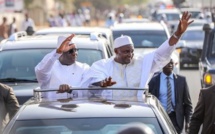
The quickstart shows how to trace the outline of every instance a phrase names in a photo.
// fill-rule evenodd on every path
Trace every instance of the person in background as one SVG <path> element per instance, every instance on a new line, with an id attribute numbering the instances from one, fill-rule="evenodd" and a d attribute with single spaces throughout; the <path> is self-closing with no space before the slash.
<path id="1" fill-rule="evenodd" d="M 174 126 L 179 134 L 182 132 L 184 124 L 184 118 L 185 120 L 185 131 L 188 132 L 188 130 L 191 114 L 192 116 L 192 104 L 188 86 L 185 77 L 173 73 L 174 63 L 172 59 L 171 59 L 169 63 L 163 68 L 163 71 L 152 78 L 149 83 L 149 93 L 150 93 L 157 97 L 166 111 L 170 118 Z"/>
<path id="2" fill-rule="evenodd" d="M 33 20 L 33 19 L 30 18 L 28 13 L 25 13 L 25 19 L 22 24 L 22 30 L 27 32 L 28 29 L 32 29 L 34 32 L 35 30 L 35 24 Z M 29 27 L 30 27 L 31 28 L 29 28 Z"/>
<path id="3" fill-rule="evenodd" d="M 4 84 L 0 83 L 0 133 L 1 133 L 8 122 L 15 114 L 18 110 L 19 108 L 19 104 L 15 95 L 12 88 Z"/>
<path id="4" fill-rule="evenodd" d="M 8 38 L 8 30 L 7 19 L 8 18 L 4 17 L 2 19 L 2 24 L 0 26 L 0 41 L 2 41 L 4 39 Z"/>
<path id="5" fill-rule="evenodd" d="M 57 44 L 58 44 L 58 47 L 44 57 L 41 62 L 39 62 L 35 69 L 36 76 L 39 83 L 41 89 L 58 89 L 59 87 L 59 93 L 63 93 L 68 91 L 67 90 L 73 87 L 80 87 L 80 84 L 83 78 L 85 73 L 88 71 L 89 67 L 87 64 L 76 61 L 78 54 L 77 50 L 78 50 L 76 45 L 71 41 L 74 36 L 74 34 L 68 37 L 60 36 L 59 36 Z M 56 93 L 48 93 L 44 95 L 49 98 L 53 98 L 56 97 Z M 75 94 L 82 94 L 82 92 L 79 92 Z"/>
<path id="6" fill-rule="evenodd" d="M 57 26 L 60 27 L 67 27 L 68 25 L 67 18 L 66 18 L 64 13 L 59 13 L 59 15 L 57 19 Z"/>
<path id="7" fill-rule="evenodd" d="M 9 26 L 9 31 L 8 29 L 9 33 L 8 34 L 9 36 L 14 33 L 18 32 L 17 26 L 16 23 L 16 19 L 17 18 L 13 17 L 12 22 Z"/>
<path id="8" fill-rule="evenodd" d="M 118 134 L 154 134 L 153 130 L 149 127 L 146 125 L 142 123 L 129 123 L 131 124 L 127 124 L 129 125 L 125 127 L 120 129 L 117 133 Z"/>
<path id="9" fill-rule="evenodd" d="M 49 27 L 56 27 L 57 26 L 55 17 L 51 14 L 50 15 L 47 21 L 48 21 Z"/>
<path id="10" fill-rule="evenodd" d="M 205 89 L 201 89 L 200 92 L 199 98 L 193 114 L 191 118 L 189 130 L 189 133 L 187 134 L 198 134 L 202 124 L 202 129 L 201 134 L 215 134 L 215 85 L 212 86 Z"/>
<path id="11" fill-rule="evenodd" d="M 105 25 L 108 29 L 109 28 L 115 24 L 115 22 L 113 14 L 109 14 L 107 19 L 105 23 Z"/>

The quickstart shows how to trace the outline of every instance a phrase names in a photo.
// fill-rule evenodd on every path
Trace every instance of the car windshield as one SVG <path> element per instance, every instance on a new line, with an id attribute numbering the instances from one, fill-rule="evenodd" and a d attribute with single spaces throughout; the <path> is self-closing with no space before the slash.
<path id="1" fill-rule="evenodd" d="M 156 48 L 160 46 L 167 38 L 167 36 L 165 32 L 166 31 L 162 31 L 156 30 L 158 31 L 113 31 L 113 35 L 115 40 L 116 38 L 121 36 L 122 35 L 127 35 L 131 37 L 134 44 L 134 47 L 137 48 Z"/>
<path id="2" fill-rule="evenodd" d="M 203 32 L 200 30 L 193 30 L 191 31 L 186 31 L 183 35 L 181 39 L 182 40 L 191 41 L 195 41 L 204 40 L 204 32 Z"/>
<path id="3" fill-rule="evenodd" d="M 198 18 L 201 13 L 201 11 L 190 11 L 191 15 L 192 14 L 191 18 Z"/>
<path id="4" fill-rule="evenodd" d="M 215 54 L 215 38 L 214 36 L 212 43 L 208 48 L 208 55 L 209 57 L 208 56 L 209 60 L 214 62 Z"/>
<path id="5" fill-rule="evenodd" d="M 34 68 L 42 59 L 47 53 L 51 52 L 51 49 L 27 49 L 23 50 L 14 50 L 2 51 L 0 54 L 0 79 L 7 79 L 11 81 L 13 79 L 32 80 L 36 80 L 36 78 Z"/>
<path id="6" fill-rule="evenodd" d="M 26 49 L 22 50 L 14 50 L 2 51 L 0 54 L 0 81 L 8 82 L 17 81 L 32 80 L 36 80 L 36 77 L 34 69 L 37 64 L 42 60 L 45 55 L 53 50 L 54 49 Z M 98 60 L 103 58 L 102 52 L 100 50 L 88 49 L 79 49 L 78 54 L 78 58 L 77 60 L 83 63 L 86 63 L 90 65 L 94 62 Z"/>
<path id="7" fill-rule="evenodd" d="M 117 131 L 121 128 L 126 126 L 126 124 L 131 123 L 143 123 L 148 126 L 153 130 L 155 134 L 163 134 L 163 133 L 159 124 L 156 118 L 152 117 L 142 118 L 138 117 L 138 118 L 110 118 L 112 117 L 104 118 L 88 118 L 80 119 L 82 118 L 64 119 L 54 119 L 54 116 L 53 119 L 45 120 L 30 120 L 16 121 L 16 122 L 13 128 L 11 129 L 10 134 L 116 134 Z"/>
<path id="8" fill-rule="evenodd" d="M 180 14 L 176 13 L 164 13 L 166 16 L 167 21 L 172 21 L 181 19 L 180 18 Z M 157 19 L 157 20 L 161 20 L 162 16 L 162 14 L 158 14 Z"/>

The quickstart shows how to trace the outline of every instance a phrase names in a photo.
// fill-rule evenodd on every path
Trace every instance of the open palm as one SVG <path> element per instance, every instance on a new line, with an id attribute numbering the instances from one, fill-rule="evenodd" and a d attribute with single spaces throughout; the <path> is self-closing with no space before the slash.
<path id="1" fill-rule="evenodd" d="M 184 12 L 181 19 L 180 20 L 177 30 L 178 33 L 181 34 L 185 32 L 187 28 L 194 20 L 190 21 L 191 14 L 187 13 L 189 12 Z"/>
<path id="2" fill-rule="evenodd" d="M 66 52 L 75 47 L 73 46 L 75 45 L 71 45 L 69 44 L 71 40 L 72 40 L 75 35 L 73 34 L 69 36 L 63 41 L 58 49 L 58 51 L 62 53 L 62 52 Z"/>

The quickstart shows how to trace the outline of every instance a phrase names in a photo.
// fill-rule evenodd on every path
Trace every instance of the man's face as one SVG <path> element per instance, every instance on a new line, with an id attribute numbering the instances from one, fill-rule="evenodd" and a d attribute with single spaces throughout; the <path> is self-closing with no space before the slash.
<path id="1" fill-rule="evenodd" d="M 72 63 L 76 61 L 78 53 L 78 50 L 74 44 L 73 43 L 74 47 L 68 51 L 64 53 L 66 60 L 67 61 L 71 63 L 72 61 Z"/>
<path id="2" fill-rule="evenodd" d="M 131 61 L 133 57 L 134 53 L 133 54 L 134 50 L 134 49 L 132 45 L 128 45 L 124 46 L 117 48 L 114 50 L 116 54 L 116 58 L 119 63 L 124 64 L 129 64 Z"/>
<path id="3" fill-rule="evenodd" d="M 163 69 L 163 72 L 166 74 L 171 74 L 173 70 L 174 66 L 174 63 L 172 59 L 171 60 Z"/>

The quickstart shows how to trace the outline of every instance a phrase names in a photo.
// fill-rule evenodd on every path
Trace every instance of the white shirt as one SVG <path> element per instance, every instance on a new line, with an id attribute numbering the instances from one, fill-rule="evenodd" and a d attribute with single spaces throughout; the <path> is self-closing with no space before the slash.
<path id="1" fill-rule="evenodd" d="M 13 22 L 10 26 L 10 30 L 9 28 L 10 32 L 10 35 L 14 33 L 15 33 L 16 28 L 17 30 L 17 25 L 14 23 Z"/>
<path id="2" fill-rule="evenodd" d="M 27 22 L 25 19 L 22 25 L 22 28 L 25 32 L 29 26 L 33 27 L 34 31 L 35 30 L 35 26 L 34 21 L 30 18 L 28 18 Z"/>
<path id="3" fill-rule="evenodd" d="M 36 76 L 42 90 L 43 89 L 58 89 L 61 84 L 67 84 L 71 86 L 72 87 L 78 87 L 82 86 L 80 84 L 83 78 L 85 73 L 89 70 L 89 65 L 78 62 L 77 61 L 71 65 L 63 65 L 59 62 L 58 58 L 60 57 L 60 54 L 58 54 L 57 55 L 56 50 L 53 51 L 45 56 L 42 60 L 35 68 Z M 47 94 L 47 97 L 55 97 L 55 94 L 57 93 L 51 93 Z"/>
<path id="4" fill-rule="evenodd" d="M 114 81 L 118 84 L 112 86 L 115 87 L 134 87 L 147 88 L 148 81 L 150 80 L 153 74 L 157 71 L 161 70 L 170 60 L 170 56 L 174 50 L 175 48 L 175 44 L 174 46 L 170 46 L 168 42 L 169 42 L 169 38 L 157 49 L 154 51 L 145 55 L 139 56 L 132 59 L 131 63 L 127 64 L 125 68 L 117 69 L 122 71 L 116 71 L 116 68 L 120 66 L 119 65 L 115 65 L 114 57 L 108 59 L 104 59 L 96 62 L 91 66 L 90 70 L 86 76 L 83 81 L 82 86 L 88 86 L 93 83 L 101 81 L 111 76 Z M 106 94 L 113 94 L 111 90 L 105 90 Z M 138 91 L 138 96 L 142 96 L 143 92 L 144 91 Z M 123 79 L 117 76 L 121 76 L 121 74 L 124 74 Z"/>
<path id="5" fill-rule="evenodd" d="M 160 86 L 159 95 L 159 99 L 162 105 L 166 110 L 167 108 L 167 98 L 168 100 L 167 95 L 168 90 L 167 87 L 167 75 L 166 75 L 162 72 L 160 76 Z M 173 73 L 170 75 L 169 75 L 172 93 L 172 105 L 175 106 L 175 93 L 174 78 Z M 174 111 L 173 107 L 172 106 L 172 111 Z"/>

